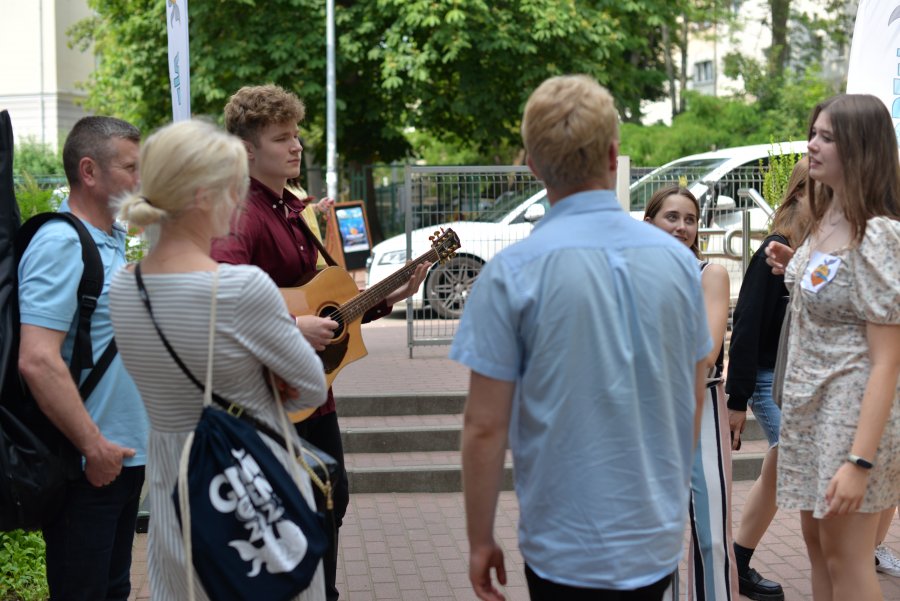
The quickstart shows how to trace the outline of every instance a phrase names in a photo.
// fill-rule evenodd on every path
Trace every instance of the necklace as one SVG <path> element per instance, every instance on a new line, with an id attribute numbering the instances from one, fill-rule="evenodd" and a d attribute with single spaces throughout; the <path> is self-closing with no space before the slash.
<path id="1" fill-rule="evenodd" d="M 844 214 L 840 212 L 834 222 L 825 215 L 819 225 L 818 230 L 819 235 L 825 234 L 821 238 L 817 238 L 814 248 L 817 250 L 822 248 L 827 240 L 837 231 L 840 229 L 840 224 L 845 221 Z M 826 235 L 825 231 L 826 221 L 830 227 Z"/>

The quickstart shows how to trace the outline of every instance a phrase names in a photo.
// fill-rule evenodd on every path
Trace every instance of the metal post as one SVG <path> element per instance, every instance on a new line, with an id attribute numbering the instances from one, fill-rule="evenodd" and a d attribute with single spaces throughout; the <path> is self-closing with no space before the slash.
<path id="1" fill-rule="evenodd" d="M 405 212 L 405 229 L 407 253 L 407 260 L 411 255 L 411 235 L 413 222 L 412 215 L 412 167 L 408 162 L 404 168 L 404 193 L 406 201 Z M 412 303 L 408 300 L 406 305 L 407 335 L 409 358 L 413 359 L 413 340 L 414 336 L 413 327 L 413 317 L 414 315 Z"/>
<path id="2" fill-rule="evenodd" d="M 618 158 L 616 189 L 616 194 L 620 205 L 625 212 L 630 211 L 630 172 L 631 168 L 629 156 L 620 156 Z"/>
<path id="3" fill-rule="evenodd" d="M 742 273 L 746 273 L 751 257 L 750 247 L 751 226 L 750 211 L 745 209 L 742 213 L 742 241 L 741 243 Z"/>
<path id="4" fill-rule="evenodd" d="M 326 130 L 327 160 L 326 171 L 326 182 L 327 196 L 337 199 L 336 144 L 335 61 L 334 0 L 326 0 Z"/>

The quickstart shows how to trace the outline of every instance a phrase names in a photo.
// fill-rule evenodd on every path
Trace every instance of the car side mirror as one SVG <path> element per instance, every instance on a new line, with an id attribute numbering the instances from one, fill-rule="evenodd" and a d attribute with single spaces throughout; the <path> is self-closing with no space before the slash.
<path id="1" fill-rule="evenodd" d="M 524 220 L 530 223 L 534 223 L 538 221 L 544 217 L 545 213 L 545 209 L 543 205 L 539 203 L 535 203 L 527 208 L 524 214 Z"/>

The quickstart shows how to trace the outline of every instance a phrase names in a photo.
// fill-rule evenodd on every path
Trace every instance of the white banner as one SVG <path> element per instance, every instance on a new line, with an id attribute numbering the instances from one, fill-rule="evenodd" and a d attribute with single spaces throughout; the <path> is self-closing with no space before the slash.
<path id="1" fill-rule="evenodd" d="M 188 0 L 166 0 L 166 17 L 168 37 L 168 59 L 173 117 L 174 121 L 186 120 L 191 118 L 190 100 L 190 89 L 188 7 Z"/>
<path id="2" fill-rule="evenodd" d="M 858 93 L 871 94 L 881 99 L 891 113 L 900 144 L 900 0 L 861 0 L 858 9 L 851 46 L 848 71 L 847 93 Z"/>

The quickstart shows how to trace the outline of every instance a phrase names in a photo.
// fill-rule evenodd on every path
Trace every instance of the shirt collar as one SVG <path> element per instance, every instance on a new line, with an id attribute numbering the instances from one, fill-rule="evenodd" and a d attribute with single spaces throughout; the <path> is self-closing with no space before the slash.
<path id="1" fill-rule="evenodd" d="M 546 221 L 566 216 L 598 211 L 621 211 L 615 192 L 611 190 L 590 190 L 576 193 L 561 199 L 551 206 L 545 217 L 538 221 L 535 227 L 541 227 Z"/>
<path id="2" fill-rule="evenodd" d="M 111 234 L 106 231 L 96 227 L 88 221 L 81 219 L 82 223 L 86 226 L 92 237 L 98 244 L 105 244 L 113 247 L 117 247 L 125 240 L 127 233 L 125 226 L 118 221 L 113 221 Z M 71 212 L 68 195 L 66 196 L 60 204 L 58 208 L 58 212 Z"/>
<path id="3" fill-rule="evenodd" d="M 283 189 L 280 195 L 258 180 L 250 177 L 250 197 L 258 199 L 262 201 L 271 208 L 276 209 L 286 204 L 292 212 L 301 212 L 305 204 L 301 201 L 291 192 L 287 188 Z"/>

